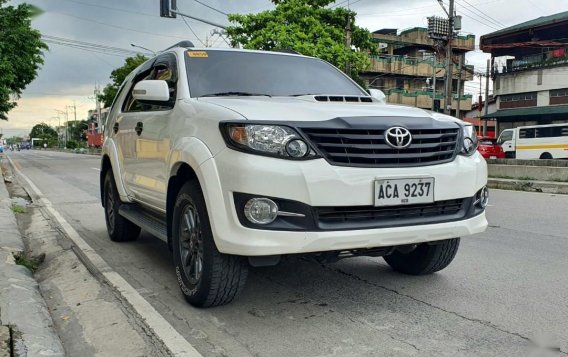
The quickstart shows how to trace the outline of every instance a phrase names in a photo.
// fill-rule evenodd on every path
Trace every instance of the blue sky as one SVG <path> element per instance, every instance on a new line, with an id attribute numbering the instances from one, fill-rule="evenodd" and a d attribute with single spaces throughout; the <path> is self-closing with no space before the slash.
<path id="1" fill-rule="evenodd" d="M 154 50 L 161 50 L 182 39 L 192 40 L 196 45 L 206 41 L 216 47 L 227 47 L 225 43 L 216 36 L 210 37 L 213 27 L 188 19 L 189 28 L 181 19 L 165 19 L 159 17 L 159 0 L 27 0 L 45 12 L 33 21 L 33 26 L 46 35 L 133 50 L 132 43 Z M 69 110 L 71 120 L 74 112 L 69 106 L 76 106 L 78 119 L 85 119 L 87 111 L 95 106 L 93 92 L 96 84 L 105 85 L 112 70 L 122 64 L 124 57 L 108 54 L 93 52 L 51 44 L 37 79 L 27 88 L 19 102 L 18 108 L 9 113 L 9 122 L 0 122 L 0 130 L 7 136 L 25 133 L 34 125 L 42 121 L 56 126 L 59 119 L 65 120 L 57 111 Z M 456 0 L 457 13 L 463 15 L 463 32 L 475 34 L 477 39 L 484 34 L 539 17 L 568 10 L 568 2 L 554 0 Z M 445 16 L 436 0 L 350 0 L 351 8 L 358 13 L 357 24 L 372 31 L 382 28 L 396 28 L 401 29 L 426 25 L 426 17 L 433 15 Z M 269 0 L 200 0 L 205 3 L 225 13 L 252 13 L 273 8 Z M 180 11 L 219 23 L 227 23 L 226 16 L 210 9 L 192 0 L 177 0 Z M 467 61 L 479 70 L 485 70 L 487 55 L 476 51 L 468 54 Z M 470 81 L 466 87 L 466 91 L 477 96 L 480 85 Z M 347 6 L 347 1 L 339 0 L 340 6 Z M 23 1 L 12 1 L 12 5 Z"/>

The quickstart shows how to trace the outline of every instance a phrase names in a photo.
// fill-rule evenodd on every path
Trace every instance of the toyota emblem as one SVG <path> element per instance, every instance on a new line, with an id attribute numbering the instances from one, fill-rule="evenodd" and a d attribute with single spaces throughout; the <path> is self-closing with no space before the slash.
<path id="1" fill-rule="evenodd" d="M 403 127 L 396 126 L 390 128 L 385 131 L 385 140 L 387 144 L 393 148 L 398 150 L 407 148 L 411 144 L 412 140 L 411 134 L 409 130 Z"/>

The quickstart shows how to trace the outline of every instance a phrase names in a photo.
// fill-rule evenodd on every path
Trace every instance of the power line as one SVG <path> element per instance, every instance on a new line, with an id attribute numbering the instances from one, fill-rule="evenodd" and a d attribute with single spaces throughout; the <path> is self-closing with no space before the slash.
<path id="1" fill-rule="evenodd" d="M 62 13 L 51 11 L 54 13 L 74 18 L 85 21 L 92 22 L 97 24 L 124 30 L 140 33 L 156 36 L 168 38 L 174 38 L 185 39 L 187 38 L 173 35 L 167 35 L 150 32 L 139 30 L 134 29 L 116 25 L 106 23 L 73 15 Z"/>
<path id="2" fill-rule="evenodd" d="M 479 9 L 474 5 L 469 2 L 470 1 L 464 0 L 457 0 L 461 2 L 462 1 L 468 5 L 477 12 L 484 18 L 496 25 L 502 28 L 506 27 L 504 24 L 497 20 L 492 17 L 486 13 Z M 464 6 L 463 3 L 462 6 Z"/>
<path id="3" fill-rule="evenodd" d="M 471 19 L 485 26 L 494 30 L 499 30 L 503 28 L 503 27 L 498 26 L 485 19 L 466 7 L 461 6 L 463 7 L 459 8 L 459 10 L 462 14 L 462 15 Z M 469 15 L 463 11 L 467 11 L 467 12 L 472 15 Z M 472 17 L 475 16 L 477 17 Z"/>
<path id="4" fill-rule="evenodd" d="M 184 16 L 181 16 L 181 17 L 183 21 L 192 33 L 197 39 L 204 47 L 207 47 L 207 45 L 202 41 L 189 24 Z"/>
<path id="5" fill-rule="evenodd" d="M 42 35 L 42 39 L 46 42 L 52 44 L 73 48 L 90 52 L 97 53 L 114 56 L 123 57 L 127 57 L 135 55 L 140 54 L 140 52 L 114 47 L 81 41 L 74 40 L 65 38 L 47 35 Z"/>
<path id="6" fill-rule="evenodd" d="M 82 5 L 87 6 L 101 8 L 116 11 L 134 14 L 150 17 L 158 18 L 160 16 L 156 15 L 153 15 L 136 11 L 106 6 L 98 4 L 93 4 L 79 1 L 75 0 L 62 0 L 65 1 Z"/>

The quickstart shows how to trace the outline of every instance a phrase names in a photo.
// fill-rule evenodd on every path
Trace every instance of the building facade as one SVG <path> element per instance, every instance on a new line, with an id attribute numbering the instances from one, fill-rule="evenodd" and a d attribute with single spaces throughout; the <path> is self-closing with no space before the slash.
<path id="1" fill-rule="evenodd" d="M 480 46 L 483 51 L 491 54 L 491 63 L 493 83 L 493 92 L 496 99 L 497 111 L 482 118 L 497 121 L 499 131 L 520 126 L 568 122 L 568 11 L 558 14 L 542 17 L 482 36 L 480 40 Z"/>
<path id="2" fill-rule="evenodd" d="M 443 43 L 430 38 L 426 28 L 417 27 L 399 32 L 397 29 L 384 29 L 373 32 L 373 38 L 379 48 L 380 54 L 371 58 L 371 65 L 368 71 L 361 74 L 369 88 L 381 89 L 387 97 L 387 102 L 408 105 L 426 109 L 438 108 L 434 104 L 439 103 L 439 111 L 443 111 L 446 105 L 444 98 L 445 76 L 445 48 Z M 466 111 L 471 110 L 472 96 L 464 94 L 464 82 L 473 79 L 473 66 L 465 66 L 465 53 L 475 49 L 475 35 L 467 36 L 457 36 L 453 41 L 453 57 L 452 114 L 463 118 Z M 460 57 L 462 66 L 459 70 Z"/>

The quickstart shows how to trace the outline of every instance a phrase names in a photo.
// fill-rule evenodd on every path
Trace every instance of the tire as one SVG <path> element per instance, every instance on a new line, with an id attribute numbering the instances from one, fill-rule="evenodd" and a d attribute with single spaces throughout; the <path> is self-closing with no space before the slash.
<path id="1" fill-rule="evenodd" d="M 109 169 L 105 175 L 104 186 L 105 219 L 108 233 L 109 236 L 112 241 L 119 242 L 133 241 L 137 239 L 140 233 L 141 228 L 118 214 L 119 208 L 122 203 L 117 190 L 112 169 Z"/>
<path id="2" fill-rule="evenodd" d="M 204 199 L 201 189 L 197 181 L 191 180 L 184 184 L 178 193 L 174 207 L 172 233 L 173 258 L 178 282 L 186 300 L 192 305 L 199 307 L 210 307 L 224 305 L 234 300 L 242 290 L 245 284 L 248 272 L 248 263 L 244 257 L 219 253 L 215 244 Z"/>
<path id="3" fill-rule="evenodd" d="M 434 244 L 421 244 L 414 250 L 406 254 L 396 251 L 388 256 L 384 256 L 385 261 L 390 265 L 393 270 L 406 274 L 413 275 L 422 275 L 431 274 L 446 268 L 453 260 L 458 250 L 460 238 L 451 239 L 437 242 Z"/>
<path id="4" fill-rule="evenodd" d="M 550 153 L 546 152 L 542 154 L 541 153 L 540 159 L 545 159 L 550 160 L 548 159 L 553 159 L 552 155 Z"/>

